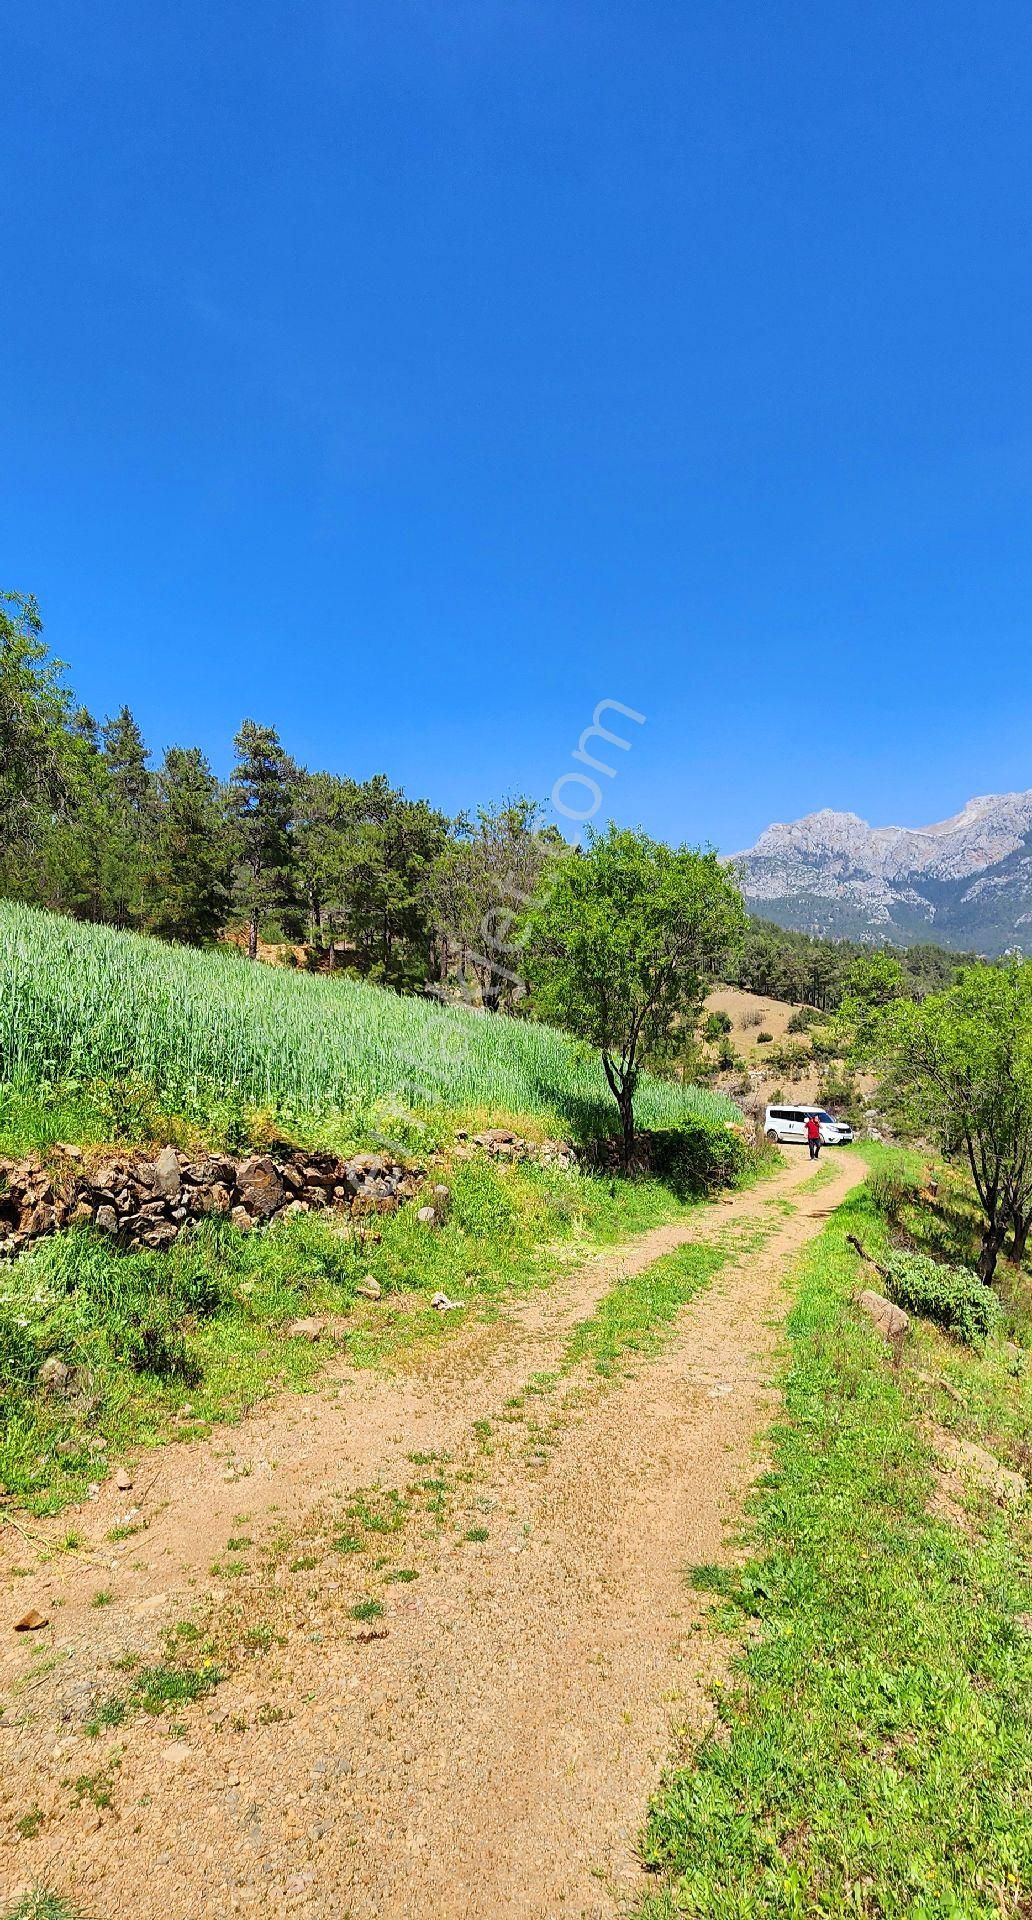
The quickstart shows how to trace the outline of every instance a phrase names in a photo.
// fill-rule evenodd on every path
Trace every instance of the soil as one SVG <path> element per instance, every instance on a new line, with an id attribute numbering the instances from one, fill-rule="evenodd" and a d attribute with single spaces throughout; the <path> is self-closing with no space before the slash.
<path id="1" fill-rule="evenodd" d="M 801 1037 L 789 1034 L 789 1022 L 801 1003 L 789 1003 L 733 987 L 717 987 L 707 996 L 704 1010 L 726 1012 L 732 1023 L 730 1038 L 738 1054 L 745 1060 L 753 1103 L 767 1104 L 778 1090 L 778 1097 L 794 1104 L 819 1101 L 827 1076 L 827 1067 L 819 1063 L 804 1063 L 787 1073 L 769 1069 L 767 1044 L 759 1045 L 757 1037 L 760 1032 L 770 1033 L 774 1044 Z M 865 1102 L 874 1099 L 878 1085 L 877 1075 L 855 1070 L 852 1077 L 860 1099 Z M 738 1098 L 744 1088 L 741 1070 L 717 1076 L 716 1086 Z"/>
<path id="2" fill-rule="evenodd" d="M 811 1162 L 791 1153 L 775 1178 L 589 1262 L 545 1293 L 455 1330 L 412 1374 L 357 1373 L 333 1359 L 316 1394 L 280 1399 L 231 1432 L 129 1461 L 132 1491 L 110 1487 L 71 1521 L 32 1522 L 2 1542 L 3 1892 L 45 1883 L 97 1920 L 192 1920 L 238 1912 L 358 1920 L 419 1914 L 423 1920 L 615 1920 L 647 1887 L 634 1849 L 647 1801 L 666 1765 L 712 1721 L 711 1690 L 728 1662 L 685 1569 L 728 1558 L 775 1398 L 772 1382 L 790 1262 L 863 1171 L 852 1157 L 828 1158 L 829 1179 L 810 1193 Z M 614 1285 L 685 1239 L 747 1245 L 679 1315 L 658 1352 L 637 1354 L 607 1378 L 589 1360 L 568 1364 L 567 1337 Z M 163 1631 L 183 1620 L 213 1634 L 226 1680 L 197 1703 L 87 1733 L 105 1697 L 132 1684 L 128 1660 L 160 1661 Z M 50 1622 L 35 1634 L 10 1630 L 31 1606 Z M 47 1553 L 72 1524 L 88 1539 L 74 1551 Z M 118 1522 L 142 1530 L 112 1544 Z"/>

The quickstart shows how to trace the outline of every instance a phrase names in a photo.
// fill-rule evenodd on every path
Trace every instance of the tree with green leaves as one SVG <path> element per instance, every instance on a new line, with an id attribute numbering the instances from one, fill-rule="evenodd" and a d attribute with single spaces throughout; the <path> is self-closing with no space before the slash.
<path id="1" fill-rule="evenodd" d="M 746 919 L 742 898 L 731 872 L 711 853 L 683 847 L 672 849 L 638 832 L 610 826 L 604 834 L 591 834 L 584 852 L 562 854 L 549 865 L 523 921 L 524 961 L 536 1012 L 596 1047 L 620 1114 L 625 1162 L 630 1162 L 634 1143 L 634 1097 L 643 1067 L 668 1067 L 683 1044 L 685 1027 L 695 1022 L 708 984 L 717 977 L 745 935 Z"/>
<path id="2" fill-rule="evenodd" d="M 1032 1217 L 1032 961 L 998 967 L 976 965 L 961 973 L 954 985 L 915 1004 L 898 998 L 885 1006 L 863 1049 L 889 1072 L 892 1097 L 915 1131 L 933 1131 L 948 1152 L 964 1152 L 982 1213 L 982 1240 L 978 1269 L 983 1281 L 991 1282 L 1009 1230 L 1014 1230 L 1017 1257 L 1023 1255 Z"/>
<path id="3" fill-rule="evenodd" d="M 232 851 L 234 856 L 233 895 L 235 904 L 246 916 L 248 928 L 248 957 L 256 960 L 262 916 L 292 904 L 294 887 L 294 856 L 293 829 L 302 774 L 280 744 L 276 730 L 245 720 L 234 740 L 237 761 L 230 779 L 228 796 Z"/>
<path id="4" fill-rule="evenodd" d="M 524 908 L 532 898 L 546 864 L 564 845 L 556 828 L 542 826 L 540 805 L 524 796 L 479 809 L 473 822 L 464 817 L 456 823 L 455 834 L 442 851 L 433 870 L 431 889 L 444 977 L 454 968 L 463 987 L 472 980 L 472 991 L 487 1012 L 512 1011 L 522 991 L 519 924 Z"/>
<path id="5" fill-rule="evenodd" d="M 104 796 L 107 816 L 103 886 L 106 903 L 105 918 L 120 927 L 140 927 L 143 917 L 143 900 L 148 858 L 148 842 L 153 821 L 152 782 L 144 738 L 130 710 L 124 705 L 117 714 L 106 720 L 101 730 Z"/>
<path id="6" fill-rule="evenodd" d="M 64 736 L 70 702 L 62 683 L 63 666 L 51 658 L 42 640 L 43 624 L 34 598 L 0 592 L 0 867 L 4 884 L 18 891 L 19 865 L 32 850 L 40 830 L 67 800 L 64 758 Z"/>
<path id="7" fill-rule="evenodd" d="M 341 848 L 340 908 L 348 938 L 361 955 L 363 971 L 371 978 L 398 987 L 423 987 L 431 969 L 432 922 L 430 884 L 434 866 L 447 839 L 448 821 L 425 801 L 412 801 L 380 774 L 356 788 L 356 818 Z"/>
<path id="8" fill-rule="evenodd" d="M 904 967 L 898 955 L 876 949 L 857 955 L 845 971 L 842 983 L 845 998 L 869 1009 L 881 1008 L 908 996 L 908 984 Z"/>
<path id="9" fill-rule="evenodd" d="M 214 940 L 225 923 L 231 894 L 230 883 L 231 857 L 223 792 L 199 748 L 169 747 L 154 780 L 154 822 L 146 884 L 148 929 L 163 937 L 198 945 Z"/>

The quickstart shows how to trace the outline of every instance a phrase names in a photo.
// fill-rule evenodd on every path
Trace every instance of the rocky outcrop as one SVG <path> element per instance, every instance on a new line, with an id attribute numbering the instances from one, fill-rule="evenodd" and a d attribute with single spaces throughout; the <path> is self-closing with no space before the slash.
<path id="1" fill-rule="evenodd" d="M 391 1211 L 418 1192 L 426 1177 L 423 1169 L 406 1167 L 383 1154 L 361 1153 L 345 1161 L 327 1153 L 285 1148 L 240 1160 L 218 1153 L 195 1159 L 167 1145 L 154 1157 L 132 1154 L 89 1163 L 80 1148 L 58 1148 L 52 1161 L 33 1156 L 17 1161 L 0 1161 L 0 1253 L 15 1254 L 43 1235 L 65 1228 L 88 1226 L 112 1236 L 120 1247 L 168 1248 L 184 1229 L 209 1216 L 227 1217 L 246 1232 L 283 1215 L 330 1209 L 358 1214 Z"/>

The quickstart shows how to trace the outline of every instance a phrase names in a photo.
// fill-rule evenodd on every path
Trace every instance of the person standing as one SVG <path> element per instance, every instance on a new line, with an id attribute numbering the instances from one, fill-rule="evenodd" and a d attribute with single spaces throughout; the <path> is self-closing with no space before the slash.
<path id="1" fill-rule="evenodd" d="M 812 1112 L 807 1116 L 806 1125 L 806 1132 L 811 1160 L 818 1160 L 821 1146 L 821 1133 L 820 1122 L 816 1114 Z"/>

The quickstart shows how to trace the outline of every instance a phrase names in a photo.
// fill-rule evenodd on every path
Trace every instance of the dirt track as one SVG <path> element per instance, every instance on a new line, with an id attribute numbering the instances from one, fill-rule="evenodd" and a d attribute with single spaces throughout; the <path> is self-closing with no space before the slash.
<path id="1" fill-rule="evenodd" d="M 6 1552 L 2 1617 L 41 1603 L 57 1625 L 33 1644 L 4 1632 L 5 1692 L 20 1675 L 16 1724 L 3 1731 L 4 1891 L 45 1879 L 99 1920 L 190 1920 L 233 1912 L 297 1911 L 324 1920 L 420 1915 L 421 1920 L 613 1920 L 642 1888 L 633 1848 L 647 1799 L 679 1738 L 702 1728 L 721 1656 L 682 1577 L 685 1566 L 723 1557 L 771 1407 L 769 1376 L 790 1259 L 862 1172 L 851 1157 L 829 1162 L 834 1177 L 815 1194 L 797 1193 L 814 1171 L 799 1155 L 771 1182 L 588 1264 L 532 1303 L 456 1333 L 416 1378 L 354 1375 L 337 1366 L 321 1395 L 282 1401 L 229 1435 L 167 1452 L 137 1473 L 149 1525 L 116 1557 L 108 1545 L 15 1579 L 9 1565 L 35 1558 L 24 1539 Z M 641 1270 L 677 1242 L 757 1230 L 768 1227 L 763 1247 L 726 1266 L 680 1315 L 661 1353 L 606 1381 L 586 1364 L 559 1371 L 567 1336 L 622 1274 Z M 137 1716 L 91 1740 L 81 1726 L 113 1679 L 110 1661 L 127 1650 L 151 1660 L 161 1625 L 210 1618 L 231 1678 L 180 1718 Z M 359 1488 L 373 1525 L 362 1553 L 333 1552 Z M 99 1809 L 67 1783 L 108 1769 L 113 1806 Z M 89 1509 L 89 1530 L 98 1543 L 137 1491 Z M 35 1805 L 44 1816 L 37 1838 L 16 1838 L 13 1825 Z M 378 1596 L 384 1613 L 359 1623 L 351 1608 Z M 232 1536 L 252 1542 L 234 1563 L 226 1544 Z M 113 1591 L 111 1607 L 90 1607 L 99 1586 Z M 269 1646 L 245 1650 L 256 1625 Z"/>

